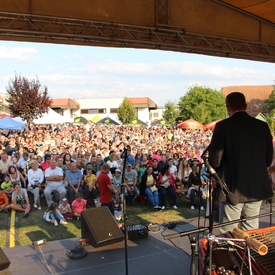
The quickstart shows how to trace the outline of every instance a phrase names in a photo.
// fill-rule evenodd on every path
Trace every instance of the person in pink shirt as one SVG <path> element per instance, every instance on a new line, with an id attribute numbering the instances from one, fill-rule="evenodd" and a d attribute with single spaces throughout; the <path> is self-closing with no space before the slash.
<path id="1" fill-rule="evenodd" d="M 77 217 L 78 220 L 81 215 L 81 212 L 85 210 L 86 208 L 86 200 L 83 199 L 83 195 L 80 193 L 76 193 L 75 198 L 75 199 L 72 203 L 72 210 L 75 217 Z"/>

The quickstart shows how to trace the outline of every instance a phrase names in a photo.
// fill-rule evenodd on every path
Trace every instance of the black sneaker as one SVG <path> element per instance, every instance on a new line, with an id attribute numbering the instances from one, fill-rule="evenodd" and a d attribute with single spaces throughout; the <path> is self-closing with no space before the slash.
<path id="1" fill-rule="evenodd" d="M 28 212 L 24 214 L 23 217 L 24 218 L 25 218 L 29 217 L 29 213 Z"/>

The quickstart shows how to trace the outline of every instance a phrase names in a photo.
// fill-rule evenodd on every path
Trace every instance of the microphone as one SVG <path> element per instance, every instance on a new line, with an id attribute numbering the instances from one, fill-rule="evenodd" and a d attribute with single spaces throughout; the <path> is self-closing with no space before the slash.
<path id="1" fill-rule="evenodd" d="M 210 162 L 206 161 L 205 164 L 207 167 L 210 173 L 220 185 L 220 186 L 225 194 L 227 198 L 231 205 L 236 206 L 239 202 L 239 201 L 233 193 L 229 191 L 228 187 L 227 186 L 219 176 L 214 169 L 209 163 Z"/>

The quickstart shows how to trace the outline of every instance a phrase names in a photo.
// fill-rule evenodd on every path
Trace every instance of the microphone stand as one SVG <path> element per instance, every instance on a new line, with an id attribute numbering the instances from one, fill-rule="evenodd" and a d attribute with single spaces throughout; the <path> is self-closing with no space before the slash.
<path id="1" fill-rule="evenodd" d="M 191 246 L 191 256 L 192 254 L 191 258 L 190 271 L 190 275 L 195 275 L 196 273 L 195 256 L 196 246 L 198 238 L 198 234 L 194 233 L 189 235 L 189 239 Z"/>
<path id="2" fill-rule="evenodd" d="M 253 219 L 258 218 L 269 216 L 275 214 L 275 210 L 271 212 L 265 213 L 249 217 L 242 218 L 234 220 L 219 224 L 213 226 L 213 228 L 219 228 L 225 225 L 230 225 L 236 223 L 242 222 Z M 207 230 L 209 230 L 209 226 L 207 227 L 203 227 L 186 231 L 178 232 L 180 233 L 175 233 L 164 236 L 164 240 L 169 240 L 174 238 L 183 237 L 189 235 L 193 233 L 199 233 L 204 232 Z"/>
<path id="3" fill-rule="evenodd" d="M 126 204 L 125 187 L 126 189 L 125 182 L 125 172 L 127 159 L 129 146 L 126 146 L 124 149 L 124 157 L 122 173 L 122 179 L 121 186 L 120 195 L 122 195 L 123 201 L 123 211 L 124 235 L 125 256 L 125 274 L 128 275 L 128 251 L 127 238 L 128 232 L 127 234 L 126 216 Z"/>

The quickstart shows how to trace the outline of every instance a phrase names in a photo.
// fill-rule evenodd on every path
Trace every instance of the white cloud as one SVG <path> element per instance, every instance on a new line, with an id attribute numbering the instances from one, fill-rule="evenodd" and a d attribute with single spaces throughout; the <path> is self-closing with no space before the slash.
<path id="1" fill-rule="evenodd" d="M 164 80 L 185 78 L 190 80 L 187 82 L 204 82 L 201 80 L 213 79 L 232 80 L 236 80 L 240 82 L 240 80 L 250 80 L 252 79 L 257 80 L 274 79 L 275 77 L 274 73 L 268 70 L 261 70 L 238 67 L 225 67 L 227 66 L 209 64 L 201 62 L 185 61 L 169 61 L 153 63 L 134 63 L 116 62 L 112 60 L 109 60 L 102 63 L 95 63 L 79 67 L 73 66 L 70 71 L 92 74 L 110 74 L 125 77 L 133 76 L 134 77 L 141 77 L 144 79 L 155 79 L 160 78 Z M 195 79 L 201 79 L 198 81 Z"/>
<path id="2" fill-rule="evenodd" d="M 83 57 L 79 54 L 75 53 L 77 54 L 72 54 L 71 56 L 67 55 L 62 55 L 61 57 L 64 59 L 70 60 L 71 59 L 77 59 L 75 60 L 83 59 Z"/>
<path id="3" fill-rule="evenodd" d="M 38 52 L 35 48 L 29 47 L 14 47 L 0 46 L 0 59 L 11 59 L 22 62 L 32 61 L 38 59 Z"/>

